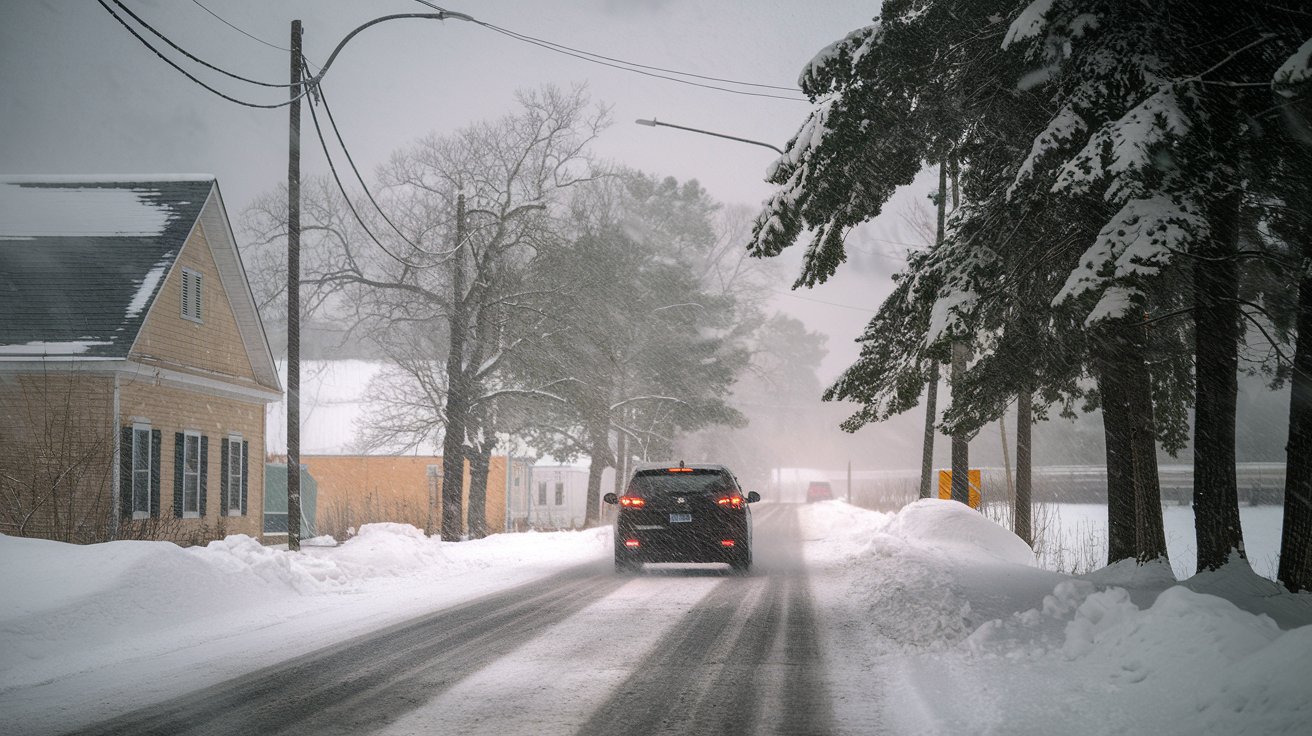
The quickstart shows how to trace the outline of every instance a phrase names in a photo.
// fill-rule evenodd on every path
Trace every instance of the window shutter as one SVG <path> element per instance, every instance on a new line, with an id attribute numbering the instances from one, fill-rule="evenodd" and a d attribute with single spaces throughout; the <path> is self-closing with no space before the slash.
<path id="1" fill-rule="evenodd" d="M 185 317 L 189 316 L 191 312 L 190 307 L 190 275 L 185 269 L 181 273 L 181 315 Z"/>
<path id="2" fill-rule="evenodd" d="M 200 438 L 200 461 L 199 494 L 198 508 L 199 516 L 203 518 L 206 513 L 207 487 L 207 482 L 208 474 L 207 470 L 208 462 L 208 437 L 203 435 Z"/>
<path id="3" fill-rule="evenodd" d="M 203 320 L 202 287 L 203 275 L 198 273 L 193 276 L 193 311 L 194 315 L 197 320 Z"/>
<path id="4" fill-rule="evenodd" d="M 151 429 L 151 435 L 152 457 L 150 475 L 150 517 L 155 518 L 159 517 L 160 511 L 161 483 L 160 454 L 162 435 L 161 431 L 157 429 Z"/>
<path id="5" fill-rule="evenodd" d="M 174 470 L 174 481 L 173 508 L 175 517 L 183 518 L 183 481 L 185 442 L 185 434 L 181 432 L 175 432 Z"/>
<path id="6" fill-rule="evenodd" d="M 229 508 L 229 440 L 225 438 L 221 440 L 221 474 L 220 497 L 220 515 L 227 515 Z"/>
<path id="7" fill-rule="evenodd" d="M 248 480 L 249 478 L 249 441 L 242 441 L 242 448 L 241 491 L 241 513 L 244 517 L 247 513 Z"/>
<path id="8" fill-rule="evenodd" d="M 132 425 L 127 425 L 121 428 L 119 454 L 119 517 L 126 520 L 133 518 L 132 489 L 133 429 Z"/>

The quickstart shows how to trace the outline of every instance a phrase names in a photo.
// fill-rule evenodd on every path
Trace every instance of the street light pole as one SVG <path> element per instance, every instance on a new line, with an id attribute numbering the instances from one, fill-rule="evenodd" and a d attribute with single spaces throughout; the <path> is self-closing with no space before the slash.
<path id="1" fill-rule="evenodd" d="M 786 154 L 783 150 L 771 144 L 750 139 L 684 126 L 659 121 L 653 118 L 652 120 L 639 119 L 635 121 L 637 124 L 652 127 L 660 126 L 673 128 L 741 142 L 768 148 L 775 151 L 781 155 Z"/>

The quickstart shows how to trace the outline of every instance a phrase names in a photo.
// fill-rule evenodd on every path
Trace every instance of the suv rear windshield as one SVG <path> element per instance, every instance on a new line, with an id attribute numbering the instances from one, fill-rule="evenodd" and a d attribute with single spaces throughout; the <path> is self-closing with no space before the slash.
<path id="1" fill-rule="evenodd" d="M 663 493 L 696 494 L 701 493 L 727 493 L 735 491 L 735 486 L 730 476 L 719 470 L 705 469 L 693 469 L 689 471 L 671 472 L 667 470 L 640 471 L 629 484 L 628 493 L 634 495 L 648 496 Z"/>

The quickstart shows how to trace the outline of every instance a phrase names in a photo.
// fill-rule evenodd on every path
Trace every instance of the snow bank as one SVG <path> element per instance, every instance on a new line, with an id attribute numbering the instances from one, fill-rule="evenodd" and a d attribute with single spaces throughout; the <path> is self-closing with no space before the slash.
<path id="1" fill-rule="evenodd" d="M 1014 534 L 961 503 L 937 499 L 921 499 L 908 505 L 895 515 L 887 527 L 886 532 L 911 544 L 935 549 L 956 557 L 963 555 L 970 559 L 986 558 L 1019 565 L 1036 566 L 1037 561 L 1033 552 L 1027 544 Z"/>
<path id="2" fill-rule="evenodd" d="M 567 567 L 604 558 L 610 551 L 609 527 L 581 532 L 503 534 L 464 543 L 442 542 L 407 524 L 364 524 L 356 536 L 337 546 L 330 537 L 295 553 L 262 545 L 253 538 L 237 534 L 201 547 L 183 548 L 167 542 L 122 541 L 83 546 L 0 535 L 0 591 L 0 708 L 21 732 L 65 729 L 82 714 L 89 718 L 107 717 L 104 704 L 111 701 L 124 710 L 216 682 L 381 626 L 547 576 Z M 63 709 L 50 710 L 49 702 L 62 702 Z"/>
<path id="3" fill-rule="evenodd" d="M 879 514 L 833 502 L 806 507 L 802 516 L 827 652 L 836 652 L 831 678 L 839 720 L 867 732 L 1048 734 L 1061 732 L 1186 734 L 1303 733 L 1312 716 L 1306 684 L 1312 676 L 1312 595 L 1292 595 L 1255 573 L 1238 557 L 1223 568 L 1177 583 L 1168 564 L 1137 565 L 1130 560 L 1078 577 L 1037 569 L 1031 552 L 1018 538 L 958 503 L 924 499 L 891 514 Z"/>

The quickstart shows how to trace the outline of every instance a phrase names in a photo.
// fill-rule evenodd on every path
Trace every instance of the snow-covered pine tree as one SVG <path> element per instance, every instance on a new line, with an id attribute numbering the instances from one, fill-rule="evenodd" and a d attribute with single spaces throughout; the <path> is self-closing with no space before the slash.
<path id="1" fill-rule="evenodd" d="M 781 186 L 756 221 L 750 250 L 757 256 L 773 256 L 792 244 L 807 227 L 814 232 L 797 286 L 811 286 L 828 278 L 845 258 L 843 238 L 851 228 L 878 215 L 896 187 L 908 184 L 925 163 L 956 168 L 971 106 L 980 102 L 975 92 L 960 85 L 965 68 L 985 66 L 1005 27 L 1004 19 L 1015 1 L 957 2 L 950 0 L 903 0 L 884 3 L 876 21 L 821 51 L 801 73 L 800 86 L 818 105 L 789 144 L 787 153 L 772 166 L 767 179 Z M 968 294 L 942 291 L 950 285 L 937 281 L 937 272 L 920 273 L 932 265 L 933 258 L 914 257 L 895 291 L 863 334 L 863 356 L 824 395 L 829 399 L 859 400 L 864 407 L 843 424 L 849 431 L 914 406 L 928 379 L 949 356 L 949 345 L 955 340 L 962 348 L 974 335 L 968 326 L 951 315 L 971 300 Z M 965 453 L 954 451 L 955 480 L 965 496 Z M 935 302 L 943 305 L 939 327 L 929 339 Z M 957 438 L 958 450 L 964 445 L 965 435 Z"/>

